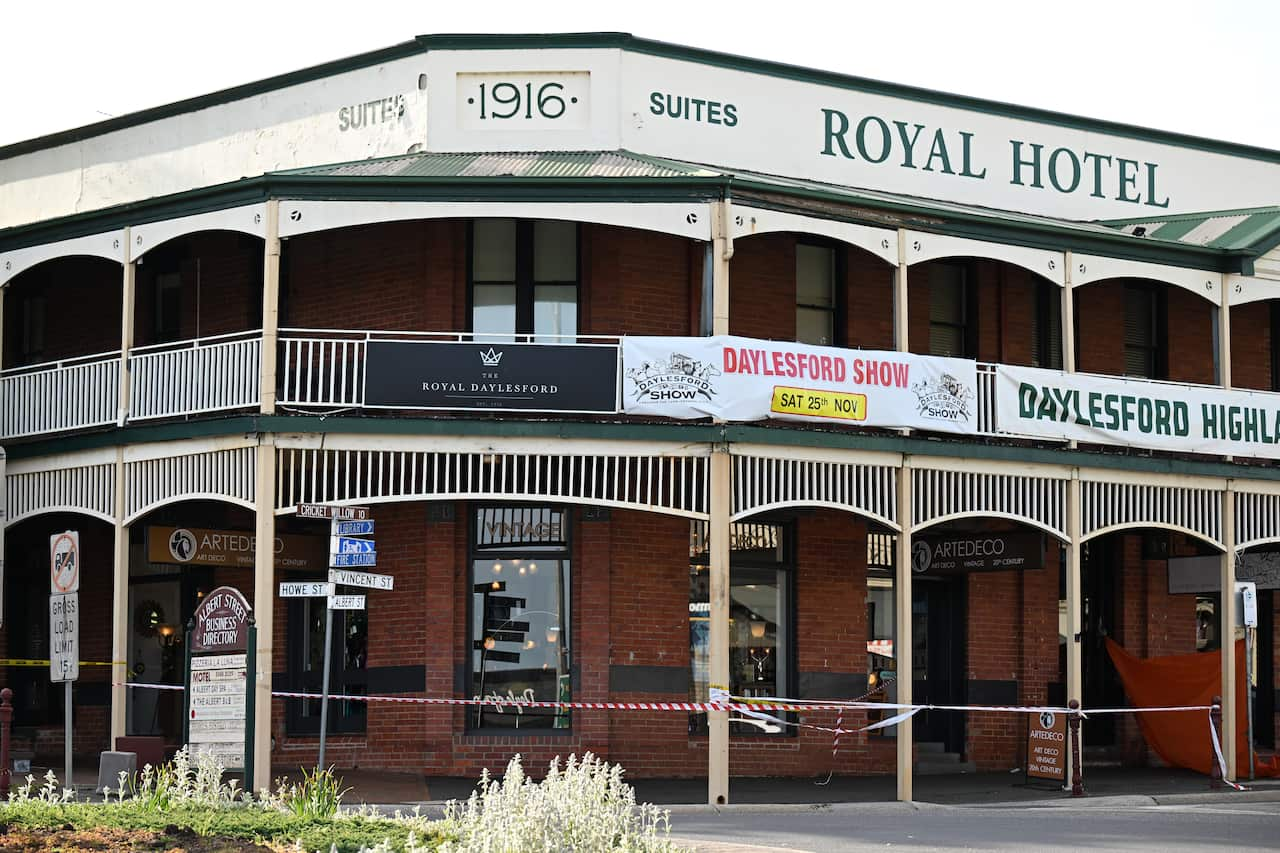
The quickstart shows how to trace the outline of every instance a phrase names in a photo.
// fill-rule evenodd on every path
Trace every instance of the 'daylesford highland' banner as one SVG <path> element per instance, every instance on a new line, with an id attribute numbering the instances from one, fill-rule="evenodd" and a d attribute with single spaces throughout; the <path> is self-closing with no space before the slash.
<path id="1" fill-rule="evenodd" d="M 624 413 L 686 418 L 714 417 L 728 421 L 751 421 L 771 418 L 865 426 L 919 429 L 970 434 L 977 430 L 975 361 L 878 351 L 850 350 L 728 336 L 683 338 L 649 337 L 624 339 Z"/>
<path id="2" fill-rule="evenodd" d="M 1000 432 L 1048 438 L 1121 445 L 1173 451 L 1274 458 L 1280 458 L 1280 395 L 1083 374 L 1067 374 L 1060 371 L 1001 365 L 997 368 L 997 427 Z"/>

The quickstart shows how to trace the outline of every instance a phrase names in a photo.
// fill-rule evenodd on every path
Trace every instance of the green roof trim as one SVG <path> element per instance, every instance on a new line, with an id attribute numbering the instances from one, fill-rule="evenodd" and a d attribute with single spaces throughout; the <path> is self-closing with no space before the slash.
<path id="1" fill-rule="evenodd" d="M 411 41 L 344 58 L 91 124 L 0 147 L 0 159 L 63 145 L 156 120 L 195 111 L 357 69 L 435 50 L 553 49 L 617 49 L 727 69 L 893 97 L 1092 132 L 1100 132 L 1230 156 L 1280 163 L 1280 151 L 1065 113 L 928 89 L 643 38 L 619 31 L 553 34 L 455 34 L 419 35 Z"/>
<path id="2" fill-rule="evenodd" d="M 361 418 L 302 415 L 243 415 L 177 423 L 116 428 L 67 437 L 37 440 L 8 446 L 5 450 L 10 461 L 83 450 L 204 437 L 274 433 L 547 438 L 723 443 L 750 443 L 786 446 L 890 452 L 921 456 L 1060 465 L 1086 468 L 1280 482 L 1280 468 L 1055 448 L 1034 448 L 977 441 L 876 434 L 855 430 L 829 431 L 749 424 L 665 423 L 448 418 Z"/>
<path id="3" fill-rule="evenodd" d="M 1139 218 L 1101 221 L 1097 223 L 1131 235 L 1139 226 L 1145 229 L 1147 239 L 1156 239 L 1235 253 L 1241 253 L 1257 256 L 1265 253 L 1280 242 L 1280 206 L 1187 213 L 1154 218 Z"/>
<path id="4" fill-rule="evenodd" d="M 290 170 L 0 231 L 0 251 L 274 198 L 330 200 L 528 202 L 672 202 L 707 201 L 727 194 L 762 206 L 890 228 L 902 227 L 1056 251 L 1067 250 L 1218 272 L 1237 272 L 1243 258 L 1214 247 L 1136 237 L 1103 223 L 1079 222 L 742 171 L 621 151 L 609 152 L 496 152 L 477 154 L 414 154 Z M 823 203 L 821 212 L 804 208 L 805 201 Z"/>

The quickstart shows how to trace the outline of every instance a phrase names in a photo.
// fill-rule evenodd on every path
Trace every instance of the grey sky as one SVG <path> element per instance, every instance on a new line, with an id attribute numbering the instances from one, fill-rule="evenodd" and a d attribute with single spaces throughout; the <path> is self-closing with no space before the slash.
<path id="1" fill-rule="evenodd" d="M 378 0 L 295 3 L 235 0 L 197 3 L 140 1 L 122 5 L 81 1 L 8 3 L 4 46 L 0 50 L 0 146 L 407 40 L 416 34 L 456 32 L 545 32 L 618 30 L 649 38 L 1123 122 L 1280 149 L 1280 110 L 1274 106 L 1275 81 L 1280 79 L 1280 4 L 1266 0 L 1008 2 L 1004 0 L 910 0 L 901 3 L 795 0 L 738 3 L 649 0 L 628 3 L 508 2 L 504 0 L 385 2 Z"/>

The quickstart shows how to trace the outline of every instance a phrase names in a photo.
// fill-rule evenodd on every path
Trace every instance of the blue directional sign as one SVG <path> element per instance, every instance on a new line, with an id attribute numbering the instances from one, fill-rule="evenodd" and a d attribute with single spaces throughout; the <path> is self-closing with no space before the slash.
<path id="1" fill-rule="evenodd" d="M 333 533 L 338 536 L 352 536 L 371 535 L 374 533 L 375 523 L 372 519 L 362 521 L 337 521 L 333 522 Z"/>
<path id="2" fill-rule="evenodd" d="M 365 553 L 346 553 L 330 554 L 329 566 L 334 568 L 365 567 L 376 566 L 376 552 L 367 552 Z"/>
<path id="3" fill-rule="evenodd" d="M 375 553 L 376 549 L 374 540 L 335 536 L 331 538 L 330 553 L 341 554 Z"/>

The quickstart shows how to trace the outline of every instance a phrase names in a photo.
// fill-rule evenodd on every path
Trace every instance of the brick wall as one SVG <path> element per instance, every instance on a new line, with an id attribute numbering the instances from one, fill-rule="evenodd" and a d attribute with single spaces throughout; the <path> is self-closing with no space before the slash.
<path id="1" fill-rule="evenodd" d="M 157 342 L 157 280 L 164 274 L 177 273 L 181 275 L 180 322 L 176 340 L 211 336 L 260 328 L 263 272 L 263 243 L 258 239 L 232 232 L 217 231 L 200 233 L 176 239 L 151 251 L 138 264 L 135 285 L 135 345 L 142 346 Z"/>
<path id="2" fill-rule="evenodd" d="M 1272 389 L 1271 356 L 1274 343 L 1271 339 L 1271 301 L 1263 301 L 1232 307 L 1230 320 L 1231 330 L 1231 361 L 1232 383 L 1234 387 L 1268 391 Z"/>
<path id="3" fill-rule="evenodd" d="M 116 350 L 120 348 L 122 275 L 120 264 L 97 258 L 73 257 L 44 263 L 15 277 L 0 293 L 4 301 L 4 368 L 23 363 L 37 363 Z M 36 294 L 44 294 L 44 349 L 23 361 L 21 355 L 24 298 Z"/>
<path id="4" fill-rule="evenodd" d="M 1180 287 L 1166 286 L 1168 326 L 1167 331 L 1169 380 L 1212 385 L 1216 381 L 1213 368 L 1214 358 L 1215 321 L 1211 303 L 1198 295 Z"/>
<path id="5" fill-rule="evenodd" d="M 1045 568 L 1039 570 L 975 573 L 968 575 L 967 652 L 967 676 L 970 681 L 1016 682 L 1016 702 L 1040 705 L 1048 700 L 1048 685 L 1063 680 L 1059 670 L 1058 625 L 1059 546 L 1053 538 L 1046 543 Z M 975 712 L 966 714 L 966 757 L 977 764 L 979 770 L 1003 770 L 1021 766 L 1025 756 L 1026 730 L 1022 720 L 1006 714 Z"/>

